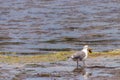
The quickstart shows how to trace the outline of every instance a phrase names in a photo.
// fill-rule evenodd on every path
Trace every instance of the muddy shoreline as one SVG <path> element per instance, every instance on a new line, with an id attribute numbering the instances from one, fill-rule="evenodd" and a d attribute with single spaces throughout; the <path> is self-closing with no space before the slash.
<path id="1" fill-rule="evenodd" d="M 22 64 L 18 63 L 12 64 L 4 63 L 0 63 L 0 80 L 114 80 L 119 80 L 120 78 L 120 55 L 109 56 L 103 55 L 104 56 L 92 57 L 88 58 L 86 61 L 87 67 L 85 68 L 80 67 L 79 69 L 76 69 L 76 63 L 74 61 L 70 60 L 63 61 L 51 62 L 32 63 L 26 63 Z M 82 65 L 81 62 L 80 64 Z"/>

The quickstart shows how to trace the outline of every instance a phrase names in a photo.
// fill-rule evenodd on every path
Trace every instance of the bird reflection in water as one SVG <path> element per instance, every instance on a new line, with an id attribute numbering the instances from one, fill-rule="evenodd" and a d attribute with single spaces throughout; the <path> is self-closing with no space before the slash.
<path id="1" fill-rule="evenodd" d="M 91 72 L 87 72 L 85 68 L 86 67 L 82 67 L 78 68 L 75 68 L 73 71 L 74 73 L 78 75 L 78 74 L 82 76 L 84 79 L 88 79 L 88 77 L 89 77 L 93 74 Z"/>

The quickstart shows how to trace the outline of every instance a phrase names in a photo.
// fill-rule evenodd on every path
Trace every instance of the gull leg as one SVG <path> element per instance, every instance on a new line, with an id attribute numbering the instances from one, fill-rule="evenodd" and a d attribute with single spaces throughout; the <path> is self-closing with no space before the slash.
<path id="1" fill-rule="evenodd" d="M 83 60 L 83 66 L 86 67 L 85 60 Z"/>
<path id="2" fill-rule="evenodd" d="M 78 70 L 79 63 L 77 58 L 77 68 Z"/>

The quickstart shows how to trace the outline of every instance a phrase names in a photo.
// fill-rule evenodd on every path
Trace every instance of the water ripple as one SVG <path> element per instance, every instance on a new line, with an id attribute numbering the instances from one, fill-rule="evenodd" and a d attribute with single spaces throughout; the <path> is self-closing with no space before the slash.
<path id="1" fill-rule="evenodd" d="M 120 23 L 120 5 L 119 7 L 120 1 L 118 0 L 114 0 L 116 1 L 110 0 L 80 0 L 36 0 L 32 1 L 28 0 L 12 0 L 14 1 L 7 0 L 4 0 L 0 1 L 0 51 L 9 51 L 23 53 L 38 53 L 44 51 L 54 51 L 69 50 L 73 50 L 73 49 L 77 50 L 81 49 L 84 44 L 88 44 L 96 51 L 104 51 L 113 49 L 120 48 L 120 40 L 119 36 L 120 32 L 119 21 Z"/>

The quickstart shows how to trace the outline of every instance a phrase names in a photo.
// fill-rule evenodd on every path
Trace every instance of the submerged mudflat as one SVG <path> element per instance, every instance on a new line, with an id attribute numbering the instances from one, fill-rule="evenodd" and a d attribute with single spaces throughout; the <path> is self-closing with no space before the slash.
<path id="1" fill-rule="evenodd" d="M 1 61 L 0 66 L 0 80 L 114 80 L 119 80 L 120 78 L 120 55 L 108 56 L 109 55 L 104 55 L 102 56 L 92 57 L 88 58 L 86 62 L 87 66 L 86 68 L 79 67 L 81 68 L 77 69 L 76 68 L 76 63 L 71 60 L 62 61 L 50 62 L 31 63 L 13 63 L 15 64 L 3 63 Z M 81 65 L 83 64 L 81 63 L 80 63 Z"/>

